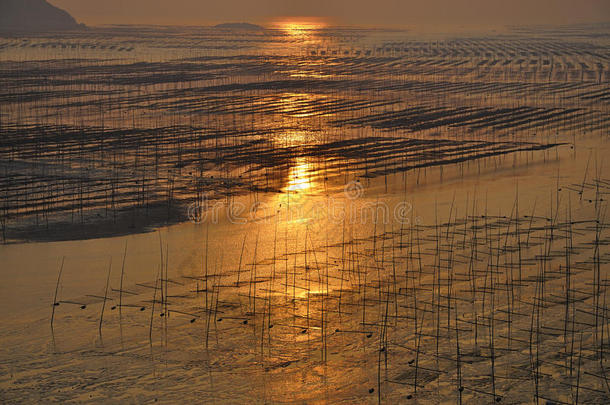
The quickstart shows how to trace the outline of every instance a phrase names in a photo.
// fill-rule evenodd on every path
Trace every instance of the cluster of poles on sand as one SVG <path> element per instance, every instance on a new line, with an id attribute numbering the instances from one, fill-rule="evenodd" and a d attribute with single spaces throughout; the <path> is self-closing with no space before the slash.
<path id="1" fill-rule="evenodd" d="M 610 186 L 607 181 L 597 177 L 568 187 L 569 194 L 553 195 L 548 213 L 534 206 L 525 211 L 516 196 L 511 212 L 494 215 L 481 201 L 466 202 L 460 213 L 455 202 L 435 224 L 376 224 L 373 234 L 361 235 L 358 228 L 345 223 L 338 241 L 305 228 L 302 236 L 283 225 L 276 224 L 271 256 L 262 256 L 258 235 L 244 237 L 240 250 L 221 254 L 240 255 L 236 269 L 223 266 L 222 256 L 210 255 L 207 236 L 202 251 L 202 274 L 178 277 L 179 270 L 168 263 L 170 248 L 159 233 L 159 264 L 151 282 L 124 286 L 126 244 L 119 285 L 106 285 L 104 296 L 87 294 L 75 300 L 56 295 L 62 281 L 60 269 L 51 317 L 51 330 L 61 332 L 61 317 L 81 310 L 99 312 L 96 325 L 101 343 L 103 334 L 123 334 L 123 329 L 140 328 L 141 336 L 130 336 L 160 362 L 172 347 L 174 338 L 187 335 L 190 345 L 179 350 L 214 352 L 235 345 L 258 355 L 251 366 L 254 371 L 276 358 L 287 358 L 293 368 L 306 358 L 339 367 L 352 356 L 373 356 L 375 371 L 367 389 L 382 401 L 400 393 L 412 398 L 437 391 L 438 399 L 451 400 L 511 401 L 517 395 L 527 395 L 533 403 L 578 403 L 607 398 L 608 378 L 605 372 L 608 334 L 606 266 L 608 262 L 606 206 L 602 196 Z M 591 217 L 572 207 L 583 203 L 577 190 L 582 187 L 595 203 L 589 205 Z M 109 265 L 107 280 L 118 267 Z"/>

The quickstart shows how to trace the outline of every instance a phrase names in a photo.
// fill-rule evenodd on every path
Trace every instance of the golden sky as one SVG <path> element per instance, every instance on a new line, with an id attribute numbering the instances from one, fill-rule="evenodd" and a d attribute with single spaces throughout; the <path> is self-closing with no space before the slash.
<path id="1" fill-rule="evenodd" d="M 91 25 L 108 24 L 172 24 L 205 25 L 222 22 L 239 22 L 268 23 L 281 16 L 310 16 L 325 17 L 330 21 L 347 25 L 406 26 L 416 25 L 443 26 L 467 26 L 521 24 L 565 24 L 572 23 L 610 21 L 610 0 L 99 0 L 48 0 L 53 4 L 67 10 L 80 22 Z"/>

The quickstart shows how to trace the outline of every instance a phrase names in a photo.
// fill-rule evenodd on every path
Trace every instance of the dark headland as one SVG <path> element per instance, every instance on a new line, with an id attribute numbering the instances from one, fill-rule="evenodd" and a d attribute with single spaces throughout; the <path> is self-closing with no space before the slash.
<path id="1" fill-rule="evenodd" d="M 76 20 L 67 12 L 50 4 L 45 0 L 0 0 L 0 31 L 48 31 L 81 29 L 85 27 L 83 24 L 78 24 Z"/>

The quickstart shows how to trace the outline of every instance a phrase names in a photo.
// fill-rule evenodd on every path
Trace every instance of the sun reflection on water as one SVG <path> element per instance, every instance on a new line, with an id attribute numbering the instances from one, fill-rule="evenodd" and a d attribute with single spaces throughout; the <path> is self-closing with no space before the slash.
<path id="1" fill-rule="evenodd" d="M 316 170 L 311 162 L 304 158 L 298 158 L 289 170 L 285 185 L 277 195 L 275 203 L 280 209 L 280 215 L 283 221 L 290 223 L 299 227 L 307 225 L 313 216 L 317 216 L 311 205 L 316 199 L 318 191 L 318 185 L 316 179 Z"/>
<path id="2" fill-rule="evenodd" d="M 300 18 L 285 18 L 274 22 L 274 25 L 279 29 L 283 31 L 287 34 L 294 37 L 302 37 L 315 35 L 315 31 L 321 29 L 326 28 L 328 25 L 326 21 L 320 18 L 312 18 L 314 17 L 306 18 L 302 17 Z"/>
<path id="3" fill-rule="evenodd" d="M 303 118 L 311 116 L 314 114 L 312 108 L 313 102 L 318 102 L 327 98 L 323 95 L 319 95 L 301 92 L 299 93 L 289 93 L 287 92 L 280 95 L 280 104 L 281 102 L 280 110 L 283 114 L 290 115 L 296 118 Z"/>
<path id="4" fill-rule="evenodd" d="M 303 159 L 299 159 L 295 166 L 291 167 L 288 178 L 288 182 L 286 187 L 284 191 L 292 193 L 306 192 L 312 188 L 312 168 L 309 162 Z"/>

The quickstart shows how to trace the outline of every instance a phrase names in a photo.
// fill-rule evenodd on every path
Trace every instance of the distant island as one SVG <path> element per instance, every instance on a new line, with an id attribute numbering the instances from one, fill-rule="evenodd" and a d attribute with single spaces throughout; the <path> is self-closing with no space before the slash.
<path id="1" fill-rule="evenodd" d="M 264 27 L 258 25 L 247 23 L 222 23 L 224 24 L 219 24 L 214 26 L 214 28 L 220 29 L 241 30 L 250 30 L 257 31 L 264 30 Z"/>
<path id="2" fill-rule="evenodd" d="M 85 28 L 84 24 L 80 24 L 67 12 L 50 4 L 45 0 L 0 0 L 0 31 L 43 31 L 72 30 Z"/>

